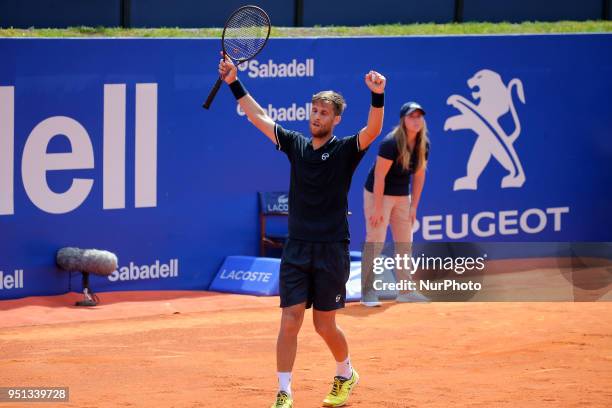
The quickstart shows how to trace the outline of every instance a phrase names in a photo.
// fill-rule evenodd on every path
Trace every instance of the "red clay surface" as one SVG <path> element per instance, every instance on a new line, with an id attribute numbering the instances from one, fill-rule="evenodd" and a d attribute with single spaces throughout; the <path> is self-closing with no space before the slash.
<path id="1" fill-rule="evenodd" d="M 280 313 L 278 299 L 196 292 L 99 293 L 102 305 L 88 310 L 69 306 L 81 297 L 76 294 L 0 302 L 0 386 L 70 386 L 70 403 L 0 403 L 0 407 L 246 407 L 270 407 L 276 388 L 275 365 L 275 343 Z M 388 304 L 372 311 L 353 303 L 340 313 L 338 320 L 348 337 L 353 361 L 362 376 L 348 407 L 612 407 L 612 304 L 608 302 L 560 303 L 460 303 Z M 317 407 L 329 389 L 335 366 L 331 355 L 312 327 L 309 311 L 300 335 L 293 387 L 296 407 Z"/>

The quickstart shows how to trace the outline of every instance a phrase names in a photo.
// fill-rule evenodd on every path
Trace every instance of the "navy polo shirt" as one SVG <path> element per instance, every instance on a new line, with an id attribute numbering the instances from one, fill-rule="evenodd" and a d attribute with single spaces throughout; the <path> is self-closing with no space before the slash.
<path id="1" fill-rule="evenodd" d="M 289 199 L 289 238 L 314 242 L 337 242 L 349 240 L 348 215 L 348 195 L 354 171 L 366 152 L 359 147 L 358 134 L 341 139 L 334 136 L 324 145 L 314 150 L 311 139 L 298 132 L 287 130 L 276 123 L 275 132 L 277 148 L 286 154 L 291 164 Z"/>
<path id="2" fill-rule="evenodd" d="M 394 161 L 385 178 L 385 182 L 384 195 L 397 196 L 403 196 L 410 195 L 410 176 L 415 172 L 416 154 L 416 149 L 412 153 L 408 170 L 404 169 L 398 160 L 399 152 L 397 147 L 397 143 L 391 132 L 382 141 L 379 147 L 379 152 L 377 156 Z M 366 190 L 373 192 L 375 166 L 375 162 L 369 172 L 365 185 Z M 425 156 L 427 161 L 429 154 L 429 142 L 426 147 L 426 152 Z"/>

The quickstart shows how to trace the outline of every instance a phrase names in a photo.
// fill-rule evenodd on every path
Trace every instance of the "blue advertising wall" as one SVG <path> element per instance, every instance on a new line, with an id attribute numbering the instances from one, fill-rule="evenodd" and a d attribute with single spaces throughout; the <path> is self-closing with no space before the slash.
<path id="1" fill-rule="evenodd" d="M 257 191 L 281 191 L 288 188 L 289 166 L 286 157 L 242 116 L 226 85 L 221 89 L 209 112 L 200 107 L 215 80 L 219 40 L 198 39 L 0 39 L 0 281 L 0 299 L 67 292 L 68 276 L 54 266 L 55 251 L 64 246 L 107 249 L 119 255 L 119 270 L 109 278 L 97 278 L 91 283 L 96 290 L 159 289 L 206 289 L 227 255 L 256 255 L 258 247 Z M 432 149 L 414 239 L 420 241 L 612 241 L 612 142 L 612 101 L 612 35 L 595 35 L 497 36 L 374 38 L 272 39 L 262 53 L 239 73 L 250 93 L 285 127 L 308 133 L 307 113 L 313 92 L 332 88 L 344 94 L 349 105 L 335 134 L 349 136 L 365 125 L 371 98 L 362 77 L 372 68 L 387 75 L 386 114 L 382 138 L 397 123 L 400 104 L 417 99 L 426 109 Z M 363 184 L 376 156 L 379 139 L 370 149 L 355 173 L 350 194 L 352 249 L 360 250 L 365 230 L 362 205 Z M 159 276 L 163 265 L 172 272 Z"/>

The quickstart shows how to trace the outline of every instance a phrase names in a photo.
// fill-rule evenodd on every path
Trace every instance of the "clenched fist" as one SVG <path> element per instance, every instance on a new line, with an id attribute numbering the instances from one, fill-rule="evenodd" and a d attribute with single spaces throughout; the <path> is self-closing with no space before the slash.
<path id="1" fill-rule="evenodd" d="M 365 76 L 365 80 L 366 84 L 371 91 L 375 93 L 382 94 L 384 90 L 386 83 L 386 78 L 381 74 L 375 71 L 371 70 Z"/>

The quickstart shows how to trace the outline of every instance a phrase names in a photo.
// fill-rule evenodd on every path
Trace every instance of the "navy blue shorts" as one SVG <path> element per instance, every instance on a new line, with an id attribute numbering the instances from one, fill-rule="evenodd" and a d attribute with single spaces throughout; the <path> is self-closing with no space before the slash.
<path id="1" fill-rule="evenodd" d="M 322 311 L 331 311 L 345 307 L 346 286 L 350 273 L 350 265 L 349 246 L 348 242 L 310 242 L 288 239 L 283 250 L 280 271 L 280 282 L 279 287 L 280 291 L 281 307 L 287 307 L 306 302 L 306 309 L 314 305 L 314 309 Z"/>

